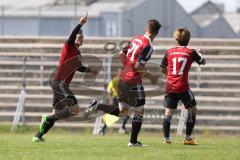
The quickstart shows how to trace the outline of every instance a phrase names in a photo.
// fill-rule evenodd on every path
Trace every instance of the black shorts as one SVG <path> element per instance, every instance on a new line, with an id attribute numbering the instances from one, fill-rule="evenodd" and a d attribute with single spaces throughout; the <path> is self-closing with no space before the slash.
<path id="1" fill-rule="evenodd" d="M 51 87 L 53 91 L 53 107 L 56 109 L 62 110 L 63 108 L 67 106 L 71 106 L 76 104 L 78 103 L 74 95 L 70 89 L 69 90 L 69 85 L 59 81 L 53 81 L 52 80 Z"/>
<path id="2" fill-rule="evenodd" d="M 126 82 L 120 80 L 118 90 L 118 98 L 119 102 L 123 102 L 127 104 L 132 107 L 136 107 L 145 105 L 145 94 L 144 89 L 141 83 L 135 84 L 126 83 Z"/>
<path id="3" fill-rule="evenodd" d="M 190 108 L 196 105 L 196 103 L 194 95 L 191 90 L 189 90 L 184 92 L 178 93 L 173 93 L 171 92 L 167 93 L 167 94 L 164 99 L 164 107 L 173 109 L 177 109 L 177 106 L 180 99 L 184 105 L 186 109 Z"/>

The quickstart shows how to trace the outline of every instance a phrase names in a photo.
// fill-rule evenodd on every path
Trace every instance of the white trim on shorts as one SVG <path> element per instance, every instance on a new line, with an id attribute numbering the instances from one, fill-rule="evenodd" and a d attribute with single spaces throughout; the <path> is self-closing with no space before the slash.
<path id="1" fill-rule="evenodd" d="M 139 99 L 143 99 L 141 87 L 143 86 L 138 84 L 137 83 L 137 87 L 138 97 Z"/>
<path id="2" fill-rule="evenodd" d="M 195 99 L 193 94 L 191 90 L 188 90 L 188 93 L 192 101 L 193 100 Z"/>

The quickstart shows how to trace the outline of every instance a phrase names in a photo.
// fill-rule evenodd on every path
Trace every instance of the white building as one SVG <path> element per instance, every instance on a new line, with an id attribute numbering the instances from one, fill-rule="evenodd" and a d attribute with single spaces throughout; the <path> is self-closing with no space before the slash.
<path id="1" fill-rule="evenodd" d="M 234 25 L 230 23 L 236 22 L 237 18 L 239 18 L 239 23 L 240 21 L 240 15 L 236 14 L 235 13 L 235 17 L 229 18 L 230 14 L 226 13 L 224 13 L 224 7 L 215 4 L 210 1 L 208 1 L 198 8 L 191 13 L 191 15 L 195 21 L 201 28 L 199 33 L 199 37 L 203 37 L 222 38 L 238 38 L 239 29 L 236 24 Z"/>
<path id="2" fill-rule="evenodd" d="M 85 36 L 132 36 L 143 33 L 147 20 L 151 18 L 158 19 L 163 26 L 160 32 L 160 37 L 171 37 L 173 32 L 176 28 L 185 27 L 190 28 L 193 37 L 230 37 L 235 38 L 234 32 L 230 34 L 230 29 L 222 21 L 220 16 L 219 22 L 216 24 L 209 23 L 208 25 L 203 25 L 196 22 L 196 17 L 190 15 L 174 0 L 123 0 L 119 1 L 115 0 L 42 0 L 39 3 L 34 0 L 28 0 L 27 4 L 21 3 L 23 4 L 14 8 L 14 4 L 18 4 L 27 0 L 13 0 L 8 2 L 3 0 L 0 3 L 5 6 L 2 10 L 2 16 L 0 16 L 0 35 L 43 35 L 52 36 L 50 35 L 65 36 L 69 34 L 69 33 L 78 21 L 80 15 L 84 15 L 88 10 L 89 14 L 89 18 L 88 23 L 84 26 Z M 219 24 L 224 28 L 220 31 L 210 29 Z M 222 32 L 222 30 L 227 30 L 226 32 Z"/>

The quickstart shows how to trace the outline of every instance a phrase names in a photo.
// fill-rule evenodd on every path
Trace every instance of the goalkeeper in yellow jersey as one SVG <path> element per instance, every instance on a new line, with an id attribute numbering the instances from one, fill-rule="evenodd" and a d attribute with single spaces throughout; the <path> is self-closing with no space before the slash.
<path id="1" fill-rule="evenodd" d="M 120 78 L 121 70 L 120 68 L 118 71 L 118 75 L 116 76 L 109 82 L 108 87 L 108 100 L 110 104 L 114 104 L 114 105 L 118 106 L 118 98 L 117 100 L 118 92 L 118 87 Z M 106 113 L 103 117 L 103 121 L 104 125 L 99 131 L 99 135 L 104 135 L 107 127 L 112 125 L 114 123 L 120 118 L 113 115 L 107 114 Z M 121 127 L 120 125 L 119 132 L 121 134 L 128 134 L 127 130 L 126 129 L 126 124 L 129 119 L 129 118 L 128 114 L 127 116 L 123 117 Z"/>

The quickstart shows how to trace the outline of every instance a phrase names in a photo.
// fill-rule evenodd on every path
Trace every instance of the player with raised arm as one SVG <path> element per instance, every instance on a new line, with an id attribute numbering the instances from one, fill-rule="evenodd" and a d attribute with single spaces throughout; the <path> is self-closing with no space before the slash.
<path id="1" fill-rule="evenodd" d="M 153 50 L 152 42 L 159 32 L 161 25 L 156 19 L 152 19 L 147 22 L 147 24 L 144 35 L 137 36 L 131 39 L 129 45 L 123 49 L 119 56 L 122 62 L 124 67 L 120 78 L 119 87 L 118 91 L 119 91 L 118 97 L 119 103 L 119 107 L 112 105 L 108 105 L 99 103 L 95 100 L 93 100 L 88 108 L 85 112 L 87 117 L 89 113 L 95 110 L 102 110 L 103 112 L 122 117 L 126 115 L 130 107 L 133 107 L 134 112 L 134 116 L 132 122 L 132 128 L 130 141 L 128 147 L 143 146 L 142 143 L 137 140 L 139 132 L 140 132 L 142 124 L 144 111 L 145 99 L 145 94 L 144 89 L 142 83 L 142 77 L 144 76 L 151 80 L 153 84 L 157 83 L 158 77 L 151 74 L 145 67 L 146 63 L 151 57 Z"/>
<path id="2" fill-rule="evenodd" d="M 196 145 L 197 143 L 191 136 L 193 130 L 195 125 L 197 108 L 196 107 L 196 103 L 195 98 L 189 86 L 188 79 L 188 74 L 190 69 L 193 62 L 197 62 L 200 65 L 205 65 L 205 61 L 202 57 L 199 51 L 193 49 L 187 48 L 187 46 L 190 40 L 190 31 L 186 28 L 179 28 L 181 29 L 176 29 L 173 35 L 177 43 L 177 46 L 173 48 L 167 50 L 167 52 L 164 57 L 161 64 L 162 72 L 167 75 L 166 94 L 165 99 L 164 97 L 165 115 L 163 125 L 164 139 L 163 143 L 168 144 L 172 143 L 170 140 L 170 128 L 171 120 L 173 113 L 177 108 L 179 100 L 181 100 L 188 111 L 188 115 L 186 125 L 186 137 L 182 144 L 191 145 Z"/>
<path id="3" fill-rule="evenodd" d="M 83 42 L 83 32 L 81 28 L 87 21 L 87 14 L 85 17 L 81 17 L 79 23 L 73 30 L 67 41 L 64 43 L 60 59 L 58 66 L 50 78 L 50 85 L 53 91 L 53 114 L 48 116 L 44 115 L 42 117 L 42 121 L 39 127 L 39 130 L 32 140 L 34 142 L 40 142 L 44 141 L 43 135 L 47 133 L 54 125 L 56 121 L 68 118 L 79 114 L 80 110 L 78 103 L 74 95 L 69 88 L 71 82 L 76 71 L 83 72 L 89 72 L 97 75 L 97 71 L 82 65 L 82 60 L 81 53 L 79 49 Z"/>

